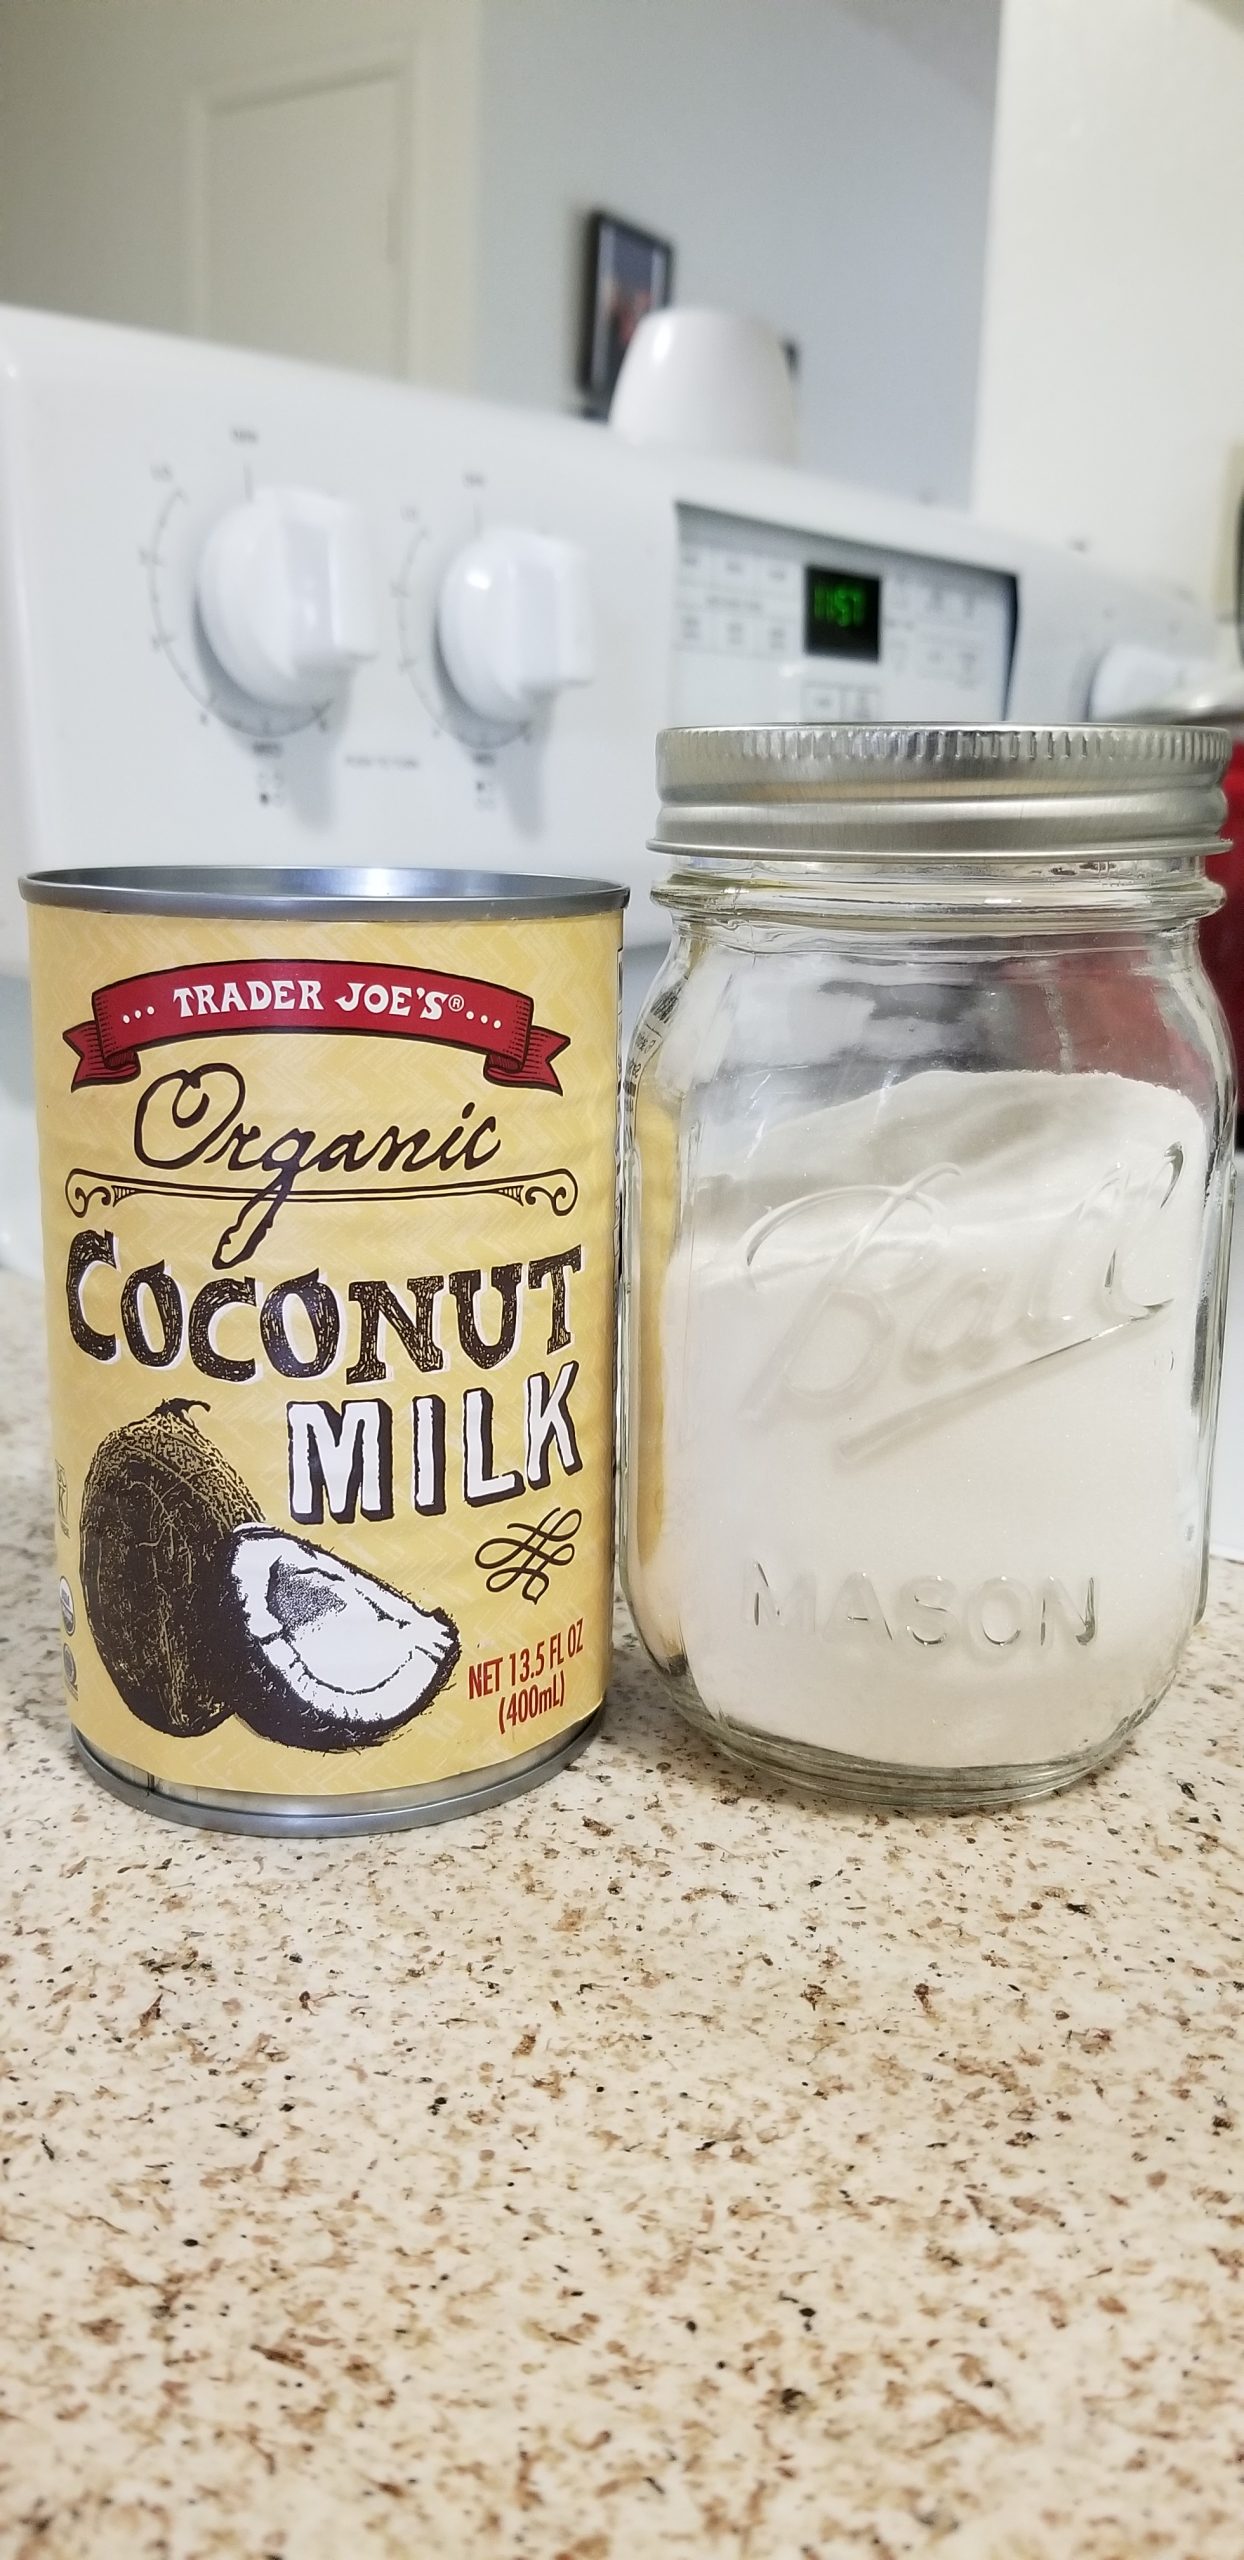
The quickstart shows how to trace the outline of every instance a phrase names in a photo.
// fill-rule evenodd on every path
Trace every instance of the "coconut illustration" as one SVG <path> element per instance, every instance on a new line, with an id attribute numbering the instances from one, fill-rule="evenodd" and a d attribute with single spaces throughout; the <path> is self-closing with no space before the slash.
<path id="1" fill-rule="evenodd" d="M 392 1587 L 307 1541 L 262 1525 L 241 1527 L 232 1543 L 230 1559 L 229 1640 L 236 1711 L 255 1730 L 278 1743 L 324 1751 L 348 1749 L 378 1741 L 428 1705 L 453 1672 L 460 1650 L 457 1629 L 444 1612 L 425 1612 Z"/>
<path id="2" fill-rule="evenodd" d="M 201 1735 L 225 1719 L 233 1708 L 222 1679 L 223 1591 L 216 1567 L 240 1527 L 256 1518 L 256 1505 L 245 1484 L 192 1422 L 190 1401 L 178 1398 L 112 1432 L 98 1447 L 87 1472 L 80 1510 L 80 1573 L 87 1620 L 103 1665 L 127 1706 L 147 1725 L 176 1736 Z"/>
<path id="3" fill-rule="evenodd" d="M 176 1399 L 111 1433 L 96 1450 L 84 1484 L 80 1522 L 80 1568 L 86 1617 L 101 1661 L 128 1707 L 155 1729 L 177 1736 L 200 1735 L 235 1713 L 261 1735 L 289 1746 L 320 1751 L 356 1749 L 379 1741 L 425 1708 L 453 1673 L 460 1651 L 457 1628 L 442 1611 L 424 1612 L 404 1595 L 349 1563 L 264 1521 L 249 1489 L 195 1422 L 191 1400 Z"/>

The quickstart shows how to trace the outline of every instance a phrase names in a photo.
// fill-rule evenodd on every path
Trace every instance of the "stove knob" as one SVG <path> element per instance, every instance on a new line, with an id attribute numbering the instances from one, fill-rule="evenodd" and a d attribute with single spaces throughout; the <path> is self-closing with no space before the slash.
<path id="1" fill-rule="evenodd" d="M 568 542 L 516 528 L 500 528 L 480 536 L 454 558 L 444 580 L 438 605 L 437 632 L 443 664 L 455 691 L 472 712 L 501 727 L 513 728 L 529 721 L 565 687 L 590 682 L 594 672 L 591 614 L 584 553 Z"/>
<path id="2" fill-rule="evenodd" d="M 204 548 L 198 576 L 198 607 L 209 644 L 226 672 L 247 695 L 265 705 L 315 707 L 328 703 L 378 648 L 372 569 L 361 515 L 354 506 L 309 489 L 268 486 L 215 523 Z"/>

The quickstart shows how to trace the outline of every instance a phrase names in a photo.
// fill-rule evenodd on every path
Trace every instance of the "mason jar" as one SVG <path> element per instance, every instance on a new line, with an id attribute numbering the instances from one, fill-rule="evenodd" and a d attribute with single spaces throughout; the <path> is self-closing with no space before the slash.
<path id="1" fill-rule="evenodd" d="M 953 1808 L 1034 1796 L 1065 1786 L 1113 1754 L 1164 1693 L 1202 1606 L 1233 1159 L 1234 1087 L 1223 1019 L 1198 955 L 1197 921 L 1218 902 L 1203 863 L 1217 848 L 1226 736 L 1184 727 L 792 727 L 670 730 L 659 743 L 660 825 L 674 942 L 635 1033 L 628 1070 L 623 1570 L 637 1627 L 678 1708 L 739 1759 L 852 1799 Z"/>

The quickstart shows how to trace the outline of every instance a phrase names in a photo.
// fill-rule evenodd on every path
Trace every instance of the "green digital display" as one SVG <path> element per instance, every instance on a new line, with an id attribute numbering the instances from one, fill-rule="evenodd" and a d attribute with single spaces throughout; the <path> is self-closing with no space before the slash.
<path id="1" fill-rule="evenodd" d="M 881 634 L 881 579 L 818 565 L 805 566 L 805 653 L 812 655 L 833 656 L 875 662 L 880 658 Z"/>

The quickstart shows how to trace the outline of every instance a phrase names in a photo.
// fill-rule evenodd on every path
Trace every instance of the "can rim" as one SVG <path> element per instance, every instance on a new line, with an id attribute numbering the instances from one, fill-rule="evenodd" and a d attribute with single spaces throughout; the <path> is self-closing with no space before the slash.
<path id="1" fill-rule="evenodd" d="M 428 1826 L 487 1810 L 535 1788 L 573 1762 L 600 1727 L 604 1712 L 603 1701 L 568 1729 L 506 1762 L 494 1763 L 440 1780 L 348 1796 L 310 1798 L 205 1788 L 162 1780 L 94 1745 L 76 1724 L 71 1727 L 74 1745 L 85 1768 L 96 1782 L 135 1808 L 180 1825 L 244 1835 L 296 1839 L 319 1837 L 358 1837 Z"/>
<path id="2" fill-rule="evenodd" d="M 83 910 L 187 916 L 365 922 L 488 921 L 619 912 L 628 904 L 630 890 L 617 882 L 470 869 L 349 865 L 301 867 L 249 866 L 137 865 L 41 871 L 23 876 L 18 884 L 24 901 Z"/>

